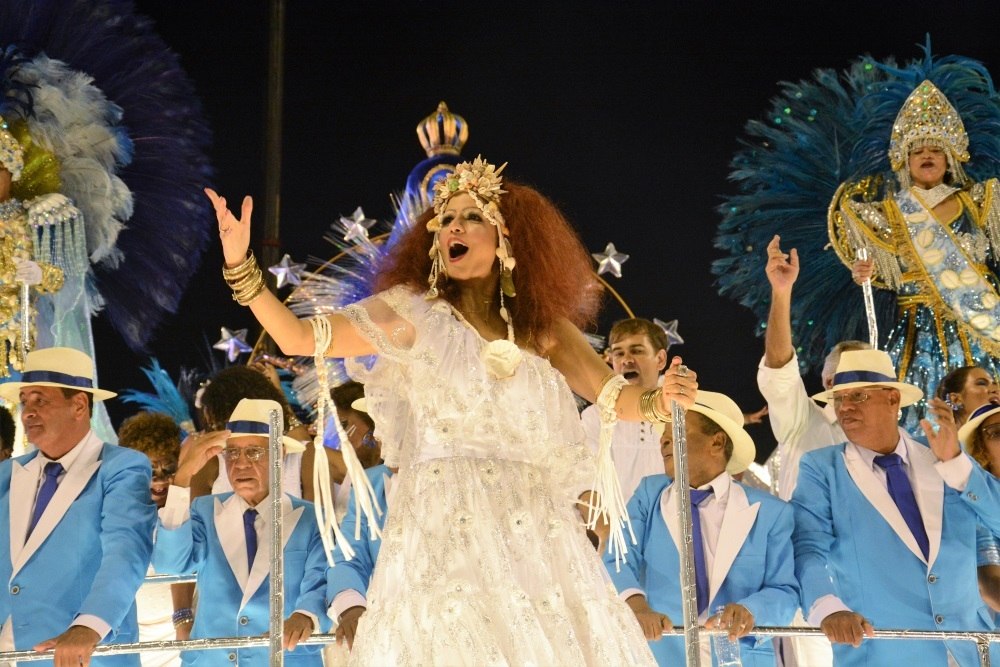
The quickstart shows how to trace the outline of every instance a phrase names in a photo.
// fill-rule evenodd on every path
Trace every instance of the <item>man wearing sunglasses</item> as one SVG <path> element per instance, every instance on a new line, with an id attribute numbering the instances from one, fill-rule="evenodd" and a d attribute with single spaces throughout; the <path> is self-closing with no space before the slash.
<path id="1" fill-rule="evenodd" d="M 928 412 L 937 420 L 937 429 L 925 418 L 922 425 L 929 447 L 897 429 L 899 410 L 923 398 L 919 388 L 898 381 L 889 354 L 875 349 L 843 352 L 830 389 L 813 398 L 832 403 L 847 442 L 806 453 L 801 460 L 799 479 L 792 498 L 796 522 L 793 538 L 797 576 L 801 585 L 802 608 L 811 624 L 820 626 L 833 645 L 835 665 L 979 665 L 976 646 L 970 642 L 871 640 L 874 629 L 993 631 L 995 624 L 979 595 L 976 572 L 977 541 L 981 526 L 1000 534 L 1000 500 L 996 480 L 960 450 L 952 410 L 939 398 L 928 402 Z"/>
<path id="2" fill-rule="evenodd" d="M 224 430 L 192 441 L 185 446 L 159 521 L 152 562 L 158 573 L 184 573 L 196 570 L 200 601 L 190 638 L 256 636 L 269 632 L 270 513 L 268 436 L 270 411 L 281 409 L 276 401 L 243 398 L 237 406 Z M 285 603 L 284 640 L 286 665 L 322 666 L 319 646 L 295 647 L 314 632 L 329 627 L 326 619 L 325 590 L 327 561 L 317 526 L 312 503 L 282 494 Z M 205 496 L 189 501 L 189 487 L 193 475 L 221 452 L 234 492 Z M 267 664 L 267 648 L 233 650 L 218 650 L 181 653 L 185 665 L 201 660 L 203 664 Z"/>

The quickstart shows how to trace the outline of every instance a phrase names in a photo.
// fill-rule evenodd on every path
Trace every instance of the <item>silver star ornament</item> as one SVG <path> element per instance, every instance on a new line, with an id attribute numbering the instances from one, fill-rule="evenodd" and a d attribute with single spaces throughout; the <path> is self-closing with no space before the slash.
<path id="1" fill-rule="evenodd" d="M 349 243 L 369 239 L 368 230 L 376 223 L 376 219 L 369 219 L 365 217 L 363 209 L 359 206 L 350 217 L 340 216 L 340 222 L 345 229 L 344 241 Z"/>
<path id="2" fill-rule="evenodd" d="M 289 254 L 285 254 L 279 262 L 279 263 L 268 268 L 269 272 L 276 276 L 277 286 L 279 289 L 288 284 L 297 286 L 301 284 L 301 275 L 306 268 L 306 264 L 293 263 Z"/>
<path id="3" fill-rule="evenodd" d="M 232 331 L 225 327 L 221 327 L 221 339 L 213 345 L 213 349 L 220 350 L 226 352 L 227 359 L 231 363 L 235 362 L 241 354 L 249 352 L 253 349 L 246 343 L 247 329 Z"/>
<path id="4" fill-rule="evenodd" d="M 683 344 L 685 340 L 678 334 L 678 320 L 673 320 L 666 322 L 654 317 L 653 322 L 662 329 L 666 335 L 668 346 Z"/>
<path id="5" fill-rule="evenodd" d="M 621 265 L 629 259 L 629 255 L 618 252 L 613 243 L 609 242 L 606 247 L 603 253 L 592 253 L 592 257 L 598 262 L 598 275 L 609 273 L 621 279 Z"/>

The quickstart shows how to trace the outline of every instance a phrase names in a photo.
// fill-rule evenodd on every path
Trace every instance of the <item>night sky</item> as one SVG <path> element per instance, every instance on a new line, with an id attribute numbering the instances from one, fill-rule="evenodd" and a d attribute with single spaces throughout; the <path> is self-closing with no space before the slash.
<path id="1" fill-rule="evenodd" d="M 823 3 L 611 2 L 521 3 L 451 2 L 371 3 L 295 1 L 287 3 L 281 246 L 297 261 L 334 254 L 322 237 L 332 222 L 361 205 L 369 217 L 391 220 L 390 193 L 400 191 L 411 168 L 424 157 L 413 128 L 443 100 L 469 123 L 470 138 L 462 155 L 509 163 L 507 175 L 537 187 L 559 204 L 593 253 L 610 241 L 630 256 L 621 279 L 608 277 L 638 316 L 678 319 L 685 345 L 674 348 L 697 373 L 702 387 L 731 394 L 747 411 L 763 405 L 754 378 L 763 343 L 753 335 L 755 320 L 747 310 L 717 294 L 709 263 L 721 254 L 712 246 L 721 196 L 734 191 L 726 176 L 746 120 L 761 117 L 780 80 L 800 80 L 817 67 L 842 69 L 859 56 L 914 58 L 929 31 L 936 55 L 955 53 L 979 59 L 1000 79 L 1000 2 Z M 216 188 L 231 200 L 263 193 L 267 15 L 265 0 L 184 2 L 144 0 L 136 3 L 175 50 L 193 80 L 216 137 L 212 151 Z M 192 280 L 178 316 L 161 327 L 150 351 L 174 374 L 180 365 L 205 367 L 206 345 L 219 339 L 219 326 L 256 330 L 249 311 L 236 306 L 219 274 L 221 252 L 217 239 L 207 248 L 201 271 Z M 95 334 L 102 387 L 149 389 L 137 369 L 147 358 L 126 353 L 106 322 L 98 320 Z M 769 428 L 752 429 L 762 451 L 770 448 Z M 607 323 L 624 314 L 612 301 L 604 314 Z M 111 403 L 112 418 L 117 423 L 131 408 Z"/>

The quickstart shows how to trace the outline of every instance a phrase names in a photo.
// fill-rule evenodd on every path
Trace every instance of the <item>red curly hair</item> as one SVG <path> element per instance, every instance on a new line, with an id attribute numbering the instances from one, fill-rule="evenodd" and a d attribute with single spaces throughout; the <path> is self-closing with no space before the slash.
<path id="1" fill-rule="evenodd" d="M 512 251 L 517 263 L 512 273 L 517 297 L 506 300 L 519 339 L 528 345 L 545 335 L 556 320 L 564 317 L 581 329 L 595 322 L 603 291 L 592 270 L 590 257 L 576 233 L 556 206 L 546 197 L 530 186 L 506 181 L 503 187 L 508 192 L 500 197 L 499 207 L 509 228 Z M 396 285 L 405 285 L 419 292 L 427 289 L 431 263 L 429 252 L 434 236 L 426 230 L 426 223 L 436 214 L 429 208 L 416 221 L 415 225 L 397 243 L 376 278 L 376 290 L 380 291 Z M 452 300 L 457 290 L 454 284 L 442 278 L 437 285 L 445 299 Z"/>

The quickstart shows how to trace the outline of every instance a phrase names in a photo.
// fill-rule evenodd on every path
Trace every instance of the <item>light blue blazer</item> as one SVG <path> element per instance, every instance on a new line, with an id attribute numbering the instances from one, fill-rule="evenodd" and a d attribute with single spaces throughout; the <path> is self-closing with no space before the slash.
<path id="1" fill-rule="evenodd" d="M 977 552 L 977 529 L 982 521 L 988 530 L 1000 534 L 1000 483 L 973 461 L 972 475 L 963 494 L 947 486 L 933 466 L 937 459 L 927 446 L 903 435 L 912 472 L 913 488 L 929 541 L 929 556 L 926 560 L 888 492 L 862 457 L 845 443 L 807 453 L 801 460 L 798 483 L 792 498 L 796 522 L 794 537 L 796 568 L 802 591 L 802 608 L 807 616 L 815 601 L 828 594 L 836 595 L 852 610 L 868 618 L 876 629 L 899 629 L 991 631 L 994 627 L 993 617 L 979 595 L 976 570 Z M 865 640 L 858 649 L 845 644 L 833 645 L 836 665 L 946 665 L 947 656 L 944 642 L 904 640 Z M 960 665 L 972 667 L 979 664 L 974 643 L 949 641 L 946 645 Z M 994 643 L 992 653 L 994 661 L 1000 659 L 1000 651 Z"/>
<path id="2" fill-rule="evenodd" d="M 768 494 L 732 481 L 709 581 L 710 595 L 709 609 L 729 603 L 743 604 L 754 616 L 755 624 L 779 626 L 790 624 L 798 605 L 798 587 L 794 575 L 792 548 L 793 512 L 788 504 Z M 639 589 L 643 591 L 651 608 L 667 615 L 678 625 L 683 619 L 680 588 L 680 564 L 677 546 L 680 534 L 675 493 L 665 493 L 673 481 L 665 475 L 654 475 L 643 478 L 628 504 L 628 512 L 638 545 L 628 547 L 627 564 L 616 570 L 613 554 L 604 553 L 604 562 L 617 590 Z M 740 640 L 742 662 L 745 667 L 775 665 L 772 637 L 749 636 Z M 660 665 L 684 665 L 684 646 L 682 637 L 666 637 L 648 644 Z"/>
<path id="3" fill-rule="evenodd" d="M 243 505 L 232 492 L 196 498 L 191 504 L 190 519 L 174 530 L 167 530 L 161 522 L 158 526 L 152 564 L 158 573 L 176 575 L 196 570 L 199 599 L 191 639 L 215 637 L 247 637 L 269 633 L 269 586 L 270 544 L 268 539 L 260 539 L 252 568 L 248 568 L 246 545 L 243 529 Z M 313 504 L 287 495 L 283 496 L 284 594 L 284 619 L 297 610 L 308 611 L 317 617 L 321 627 L 316 632 L 325 631 L 329 628 L 324 601 L 324 590 L 327 562 L 316 522 Z M 235 662 L 244 667 L 266 667 L 270 662 L 267 648 L 181 652 L 183 665 L 224 665 Z M 298 646 L 293 652 L 285 651 L 285 664 L 322 667 L 321 646 Z"/>
<path id="4" fill-rule="evenodd" d="M 141 453 L 102 442 L 91 432 L 78 447 L 85 447 L 63 478 L 30 537 L 24 541 L 40 477 L 32 470 L 37 451 L 0 463 L 0 542 L 10 545 L 0 556 L 0 576 L 6 585 L 0 596 L 0 622 L 11 618 L 16 650 L 26 650 L 65 631 L 78 615 L 95 615 L 111 625 L 111 631 L 102 643 L 138 642 L 135 597 L 149 566 L 156 512 L 150 493 L 151 472 L 148 458 Z M 139 655 L 126 655 L 92 659 L 91 665 L 139 666 Z M 30 664 L 51 665 L 51 660 Z"/>
<path id="5" fill-rule="evenodd" d="M 354 500 L 355 496 L 352 488 L 347 512 L 340 526 L 343 533 L 354 551 L 354 557 L 347 561 L 340 547 L 334 550 L 334 558 L 335 566 L 329 569 L 327 575 L 327 603 L 332 603 L 337 594 L 351 589 L 365 596 L 379 552 L 382 540 L 371 540 L 367 520 L 362 520 L 360 539 L 355 539 L 355 529 L 358 520 Z M 381 464 L 370 468 L 365 471 L 379 501 L 382 515 L 377 518 L 379 528 L 384 527 L 386 516 L 386 483 L 393 473 L 387 466 Z"/>

